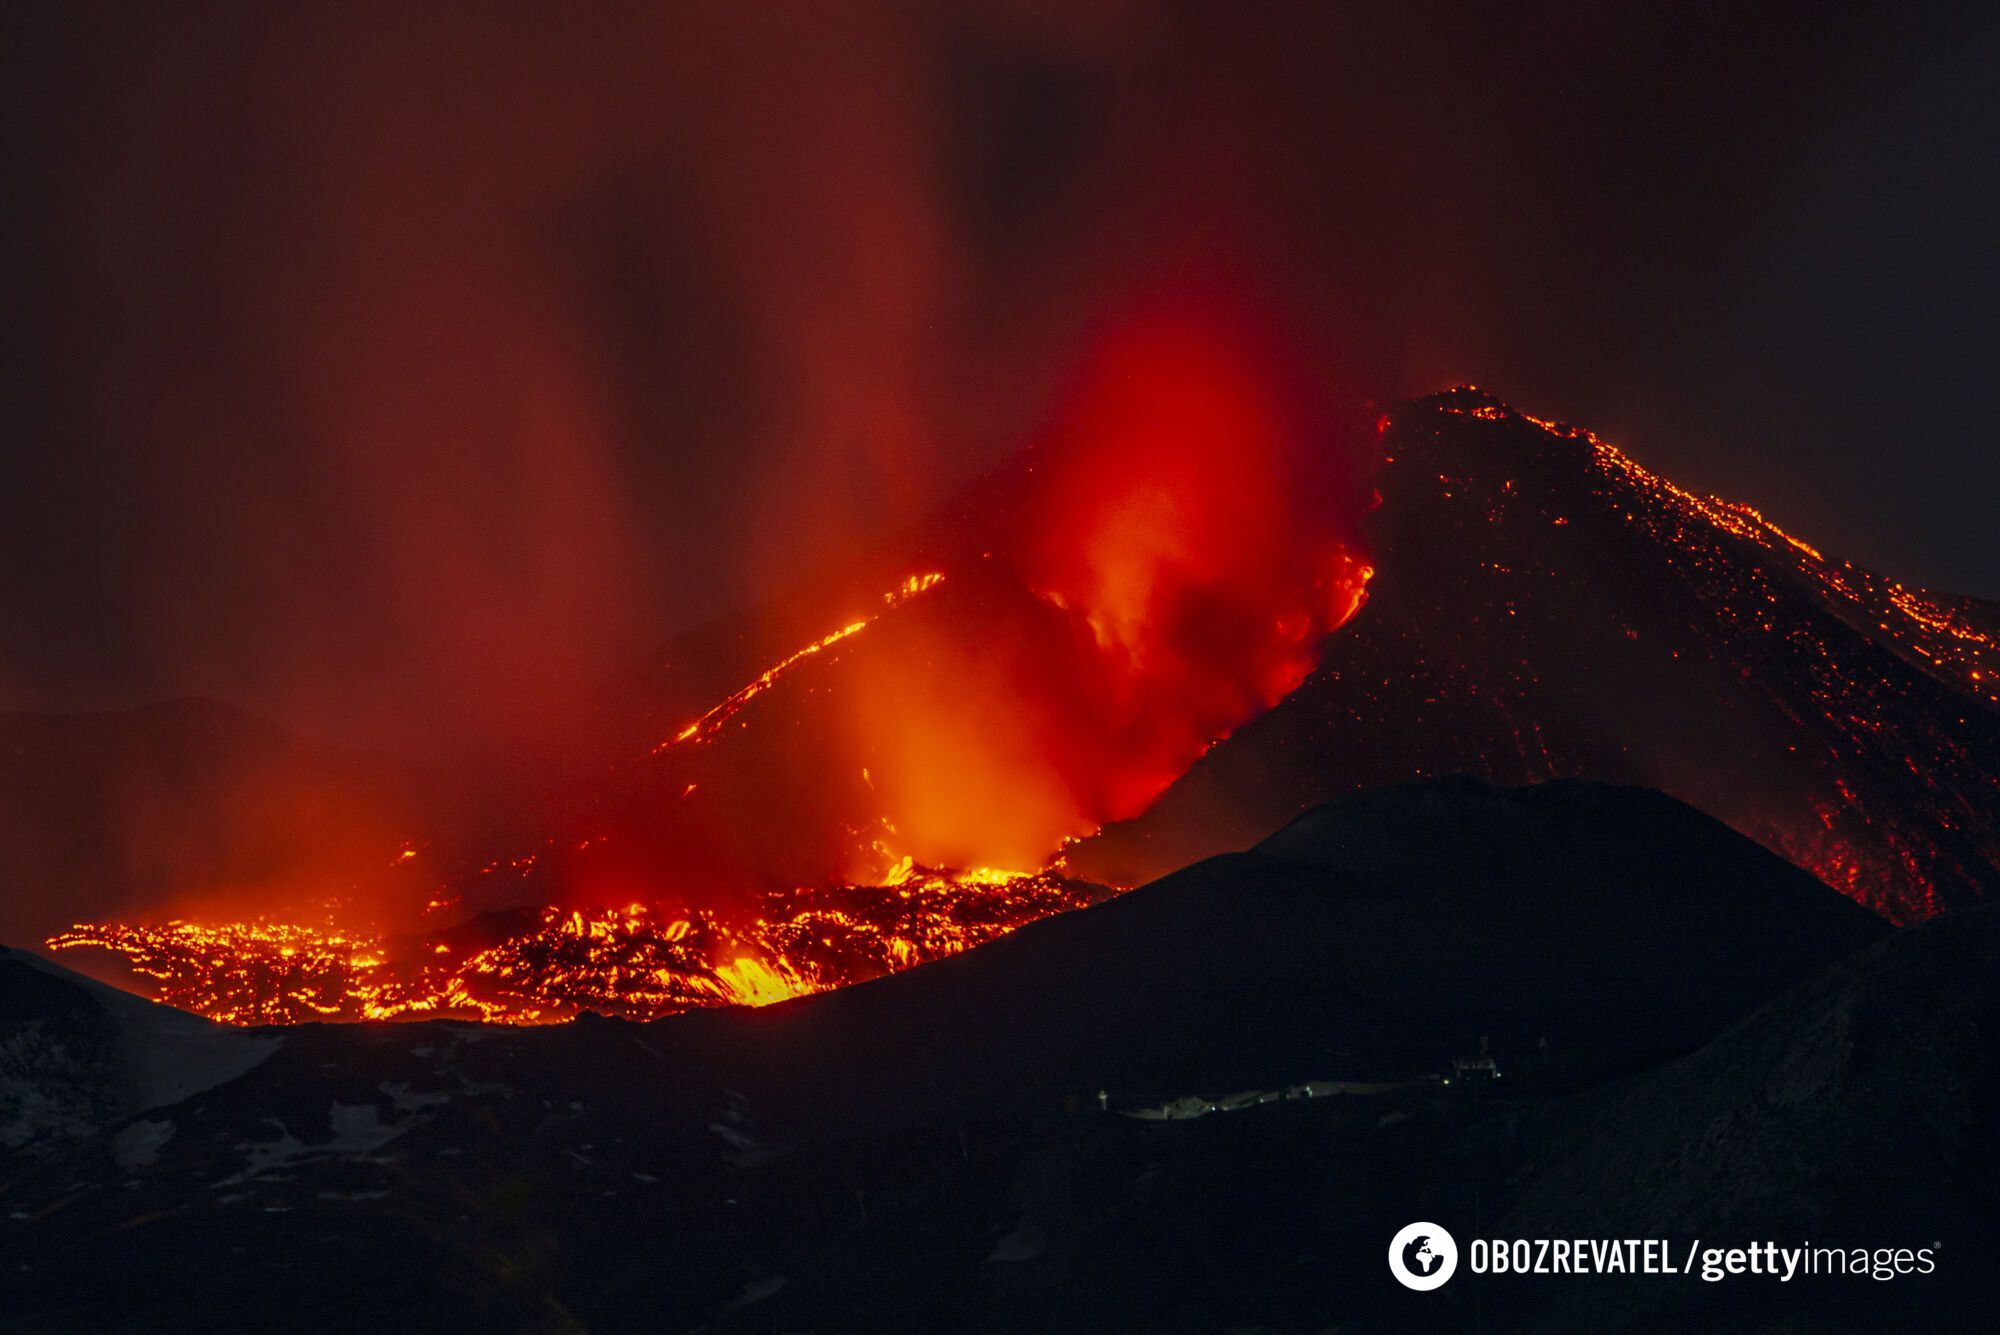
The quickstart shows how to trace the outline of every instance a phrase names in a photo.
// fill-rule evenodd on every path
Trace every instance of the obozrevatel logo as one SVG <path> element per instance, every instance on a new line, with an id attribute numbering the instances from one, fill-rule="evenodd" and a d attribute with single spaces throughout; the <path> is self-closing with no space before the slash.
<path id="1" fill-rule="evenodd" d="M 1458 1249 L 1452 1236 L 1438 1225 L 1427 1222 L 1415 1222 L 1405 1226 L 1395 1234 L 1388 1248 L 1389 1268 L 1399 1283 L 1412 1290 L 1426 1291 L 1438 1288 L 1451 1278 L 1458 1264 Z"/>

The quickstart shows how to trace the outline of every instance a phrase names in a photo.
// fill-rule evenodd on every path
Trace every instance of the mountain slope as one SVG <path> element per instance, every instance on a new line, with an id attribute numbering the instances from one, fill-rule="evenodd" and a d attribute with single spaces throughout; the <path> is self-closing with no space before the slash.
<path id="1" fill-rule="evenodd" d="M 1592 1098 L 1576 1100 L 1526 1124 L 1516 1188 L 1492 1231 L 1496 1236 L 1693 1236 L 1733 1245 L 1753 1239 L 1871 1249 L 1939 1247 L 1937 1274 L 1922 1276 L 1921 1304 L 1947 1328 L 1975 1329 L 2000 1297 L 2000 1276 L 1981 1260 L 2000 1239 L 1992 1188 L 2000 1172 L 2000 1103 L 1994 1096 L 2000 1065 L 2000 905 L 1907 929 L 1755 1012 L 1695 1054 Z M 1882 1329 L 1912 1320 L 1911 1279 L 1843 1279 L 1836 1275 L 1724 1295 L 1708 1284 L 1553 1284 L 1527 1326 L 1536 1331 L 1589 1331 L 1621 1327 Z"/>
<path id="2" fill-rule="evenodd" d="M 182 1012 L 155 1005 L 73 973 L 29 953 L 0 948 L 0 1148 L 35 1155 L 48 1155 L 140 1111 L 170 1105 L 243 1074 L 277 1050 L 277 1039 L 252 1036 Z"/>
<path id="3" fill-rule="evenodd" d="M 1212 1330 L 1252 1324 L 1305 1332 L 1354 1317 L 1389 1318 L 1379 1240 L 1431 1179 L 1423 1167 L 1481 1111 L 1435 1075 L 1486 1039 L 1522 1097 L 1542 1099 L 1686 1053 L 1739 1015 L 1889 932 L 1880 920 L 1708 818 L 1650 792 L 1573 783 L 1512 792 L 1458 780 L 1363 796 L 1317 812 L 1250 853 L 1217 859 L 1102 906 L 1041 921 L 979 950 L 835 993 L 768 1007 L 521 1030 L 442 1023 L 302 1026 L 240 1078 L 118 1124 L 47 1164 L 0 1158 L 0 1322 L 29 1331 L 173 1330 L 195 1311 L 238 1330 L 400 1327 L 431 1330 Z M 1206 1114 L 1186 1123 L 1131 1116 L 1182 1099 Z M 114 1267 L 146 1278 L 133 1286 L 95 1282 Z"/>
<path id="4" fill-rule="evenodd" d="M 2000 651 L 1989 608 L 1905 588 L 1814 551 L 1745 508 L 1683 492 L 1587 433 L 1522 416 L 1476 391 L 1453 391 L 1399 409 L 1385 434 L 1375 578 L 1363 611 L 1328 641 L 1322 668 L 1278 706 L 1215 747 L 1138 819 L 1113 826 L 1069 853 L 1082 875 L 1127 882 L 1251 841 L 1310 806 L 1347 792 L 1429 774 L 1472 772 L 1506 784 L 1577 776 L 1658 787 L 1726 821 L 1898 922 L 1983 901 L 2000 883 Z"/>
<path id="5" fill-rule="evenodd" d="M 1388 1076 L 1429 1070 L 1487 1038 L 1521 1052 L 1541 1040 L 1622 1063 L 1687 1049 L 1758 1000 L 1881 936 L 1880 921 L 1715 821 L 1651 791 L 1566 782 L 1512 792 L 1457 778 L 1360 795 L 1318 809 L 1244 853 L 1204 861 L 1109 903 L 1035 923 L 978 950 L 914 971 L 746 1017 L 727 1049 L 736 1088 L 797 1098 L 832 1053 L 842 1077 L 901 1107 L 951 1109 L 1018 1105 L 1101 1084 L 1138 1101 L 1298 1078 L 1318 1058 Z"/>

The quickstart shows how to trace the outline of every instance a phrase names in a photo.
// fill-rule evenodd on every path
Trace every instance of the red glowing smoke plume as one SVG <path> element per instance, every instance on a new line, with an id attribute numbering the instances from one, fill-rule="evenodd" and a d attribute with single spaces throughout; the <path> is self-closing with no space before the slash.
<path id="1" fill-rule="evenodd" d="M 1033 865 L 1064 839 L 1138 812 L 1213 742 L 1288 694 L 1313 666 L 1321 639 L 1358 608 L 1369 572 L 1345 539 L 1343 507 L 1309 413 L 1258 341 L 1213 315 L 1177 310 L 1118 328 L 1095 352 L 1037 450 L 1011 556 L 1026 597 L 992 596 L 987 634 L 935 622 L 853 684 L 862 744 L 898 850 L 928 865 Z"/>

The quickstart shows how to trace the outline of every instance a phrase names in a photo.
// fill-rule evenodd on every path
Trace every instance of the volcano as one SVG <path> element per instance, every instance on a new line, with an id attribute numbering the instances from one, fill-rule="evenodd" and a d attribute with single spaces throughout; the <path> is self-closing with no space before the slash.
<path id="1" fill-rule="evenodd" d="M 1584 778 L 1657 788 L 1713 815 L 1899 924 L 1982 902 L 2000 877 L 2000 609 L 1905 586 L 1824 554 L 1746 506 L 1685 491 L 1584 429 L 1532 417 L 1469 387 L 1414 402 L 1383 418 L 1355 451 L 1312 454 L 1271 388 L 1217 342 L 1173 330 L 1118 354 L 1062 430 L 922 530 L 778 603 L 697 629 L 623 681 L 579 732 L 578 758 L 542 807 L 456 862 L 413 829 L 395 874 L 437 890 L 400 922 L 85 923 L 50 944 L 110 948 L 156 980 L 163 1000 L 235 1023 L 452 1015 L 513 1022 L 559 1020 L 590 1010 L 634 1018 L 822 991 L 948 955 L 1264 837 L 1306 809 L 1360 790 L 1455 773 L 1508 784 Z"/>
<path id="2" fill-rule="evenodd" d="M 1256 840 L 1311 805 L 1353 791 L 1428 775 L 1470 773 L 1508 784 L 1572 776 L 1657 787 L 1721 819 L 1893 921 L 1906 922 L 1984 902 L 2000 881 L 2000 607 L 1911 588 L 1825 554 L 1747 506 L 1685 491 L 1587 430 L 1518 413 L 1491 395 L 1465 388 L 1411 403 L 1383 421 L 1375 580 L 1364 612 L 1328 642 L 1321 667 L 1283 702 L 1212 749 L 1139 818 L 1113 825 L 1069 853 L 1081 874 L 1126 884 Z"/>

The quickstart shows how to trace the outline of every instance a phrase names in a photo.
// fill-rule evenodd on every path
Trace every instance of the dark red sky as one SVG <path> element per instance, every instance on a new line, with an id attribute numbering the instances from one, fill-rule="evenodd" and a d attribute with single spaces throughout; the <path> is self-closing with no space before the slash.
<path id="1" fill-rule="evenodd" d="M 778 589 L 791 573 L 922 511 L 1028 436 L 1090 325 L 1191 266 L 1266 292 L 1337 395 L 1390 397 L 1471 379 L 1539 412 L 1584 420 L 1682 481 L 1751 501 L 1825 548 L 1945 589 L 2000 595 L 1995 449 L 2000 130 L 1984 7 L 1699 6 L 1644 17 L 1620 7 L 1229 6 L 1043 3 L 844 5 L 46 4 L 13 11 L 4 268 L 11 340 L 0 508 L 0 705 L 83 708 L 189 693 L 223 697 L 337 738 L 505 737 L 686 624 Z"/>

